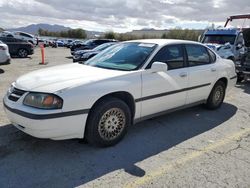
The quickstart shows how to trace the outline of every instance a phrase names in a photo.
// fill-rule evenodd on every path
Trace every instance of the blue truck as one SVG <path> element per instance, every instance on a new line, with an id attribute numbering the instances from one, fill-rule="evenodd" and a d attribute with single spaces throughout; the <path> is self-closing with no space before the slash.
<path id="1" fill-rule="evenodd" d="M 250 13 L 245 15 L 241 15 L 231 16 L 227 19 L 225 26 L 222 28 L 212 29 L 206 30 L 200 39 L 200 43 L 201 42 L 205 44 L 219 54 L 223 58 L 232 60 L 235 64 L 239 82 L 250 76 L 250 30 L 249 25 L 246 27 L 237 28 L 231 27 L 226 27 L 234 20 L 240 20 L 238 19 L 250 20 Z"/>

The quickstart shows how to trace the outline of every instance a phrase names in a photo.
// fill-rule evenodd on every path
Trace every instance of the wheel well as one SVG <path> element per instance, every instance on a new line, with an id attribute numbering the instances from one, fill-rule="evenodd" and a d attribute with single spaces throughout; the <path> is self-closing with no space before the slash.
<path id="1" fill-rule="evenodd" d="M 100 101 L 105 99 L 106 98 L 111 96 L 117 98 L 121 100 L 127 104 L 131 112 L 131 117 L 132 119 L 131 120 L 133 124 L 133 121 L 135 113 L 135 104 L 133 96 L 129 93 L 124 91 L 118 91 L 120 92 L 116 92 L 110 93 L 108 94 L 103 96 L 96 101 L 92 107 L 91 106 L 90 112 L 91 114 L 91 109 L 93 109 Z"/>
<path id="2" fill-rule="evenodd" d="M 226 59 L 228 59 L 234 61 L 235 61 L 235 60 L 234 56 L 231 56 Z"/>
<path id="3" fill-rule="evenodd" d="M 227 89 L 228 82 L 227 78 L 223 77 L 224 78 L 220 78 L 217 82 L 220 81 L 224 82 Z"/>

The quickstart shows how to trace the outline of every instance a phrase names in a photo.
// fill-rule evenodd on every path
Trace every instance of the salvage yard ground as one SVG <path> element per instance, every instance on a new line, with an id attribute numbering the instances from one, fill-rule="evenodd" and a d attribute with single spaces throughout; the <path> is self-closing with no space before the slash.
<path id="1" fill-rule="evenodd" d="M 38 139 L 25 134 L 13 127 L 8 120 L 2 108 L 2 100 L 0 100 L 0 187 L 16 187 L 20 188 L 33 187 L 122 187 L 244 187 L 250 187 L 250 82 L 245 82 L 237 85 L 228 95 L 222 107 L 215 111 L 209 111 L 199 106 L 145 121 L 130 128 L 124 140 L 116 146 L 102 149 L 92 147 L 77 140 L 57 141 Z M 55 65 L 72 63 L 69 49 L 61 48 L 56 49 L 46 48 L 46 57 L 47 65 L 37 65 L 40 61 L 40 50 L 36 49 L 35 53 L 31 58 L 21 59 L 14 58 L 10 65 L 0 66 L 0 98 L 2 98 L 10 85 L 18 76 L 31 71 Z"/>

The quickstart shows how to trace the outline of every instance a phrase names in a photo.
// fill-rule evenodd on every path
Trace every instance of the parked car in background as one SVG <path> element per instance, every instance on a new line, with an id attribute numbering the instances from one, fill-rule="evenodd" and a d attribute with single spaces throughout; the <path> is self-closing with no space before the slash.
<path id="1" fill-rule="evenodd" d="M 69 64 L 36 71 L 25 75 L 17 79 L 10 87 L 3 100 L 4 108 L 10 121 L 16 127 L 26 133 L 39 138 L 48 138 L 58 140 L 76 138 L 85 138 L 91 144 L 99 146 L 110 146 L 119 142 L 125 135 L 129 126 L 134 123 L 180 109 L 204 103 L 208 109 L 218 109 L 222 104 L 226 93 L 236 84 L 235 64 L 230 60 L 223 59 L 207 47 L 197 42 L 178 40 L 150 39 L 152 40 L 140 40 L 123 42 L 113 46 L 111 50 L 104 50 L 83 64 Z"/>
<path id="2" fill-rule="evenodd" d="M 64 42 L 60 40 L 56 40 L 58 41 L 54 41 L 56 42 L 58 47 L 64 47 Z"/>
<path id="3" fill-rule="evenodd" d="M 44 47 L 48 47 L 49 46 L 49 42 L 45 39 L 39 38 L 38 41 L 38 46 L 43 45 Z"/>
<path id="4" fill-rule="evenodd" d="M 72 42 L 74 41 L 71 39 L 66 39 L 64 42 L 64 47 L 68 47 L 68 45 Z"/>
<path id="5" fill-rule="evenodd" d="M 14 36 L 12 32 L 7 31 L 4 31 L 0 32 L 0 37 L 13 37 L 14 39 Z"/>
<path id="6" fill-rule="evenodd" d="M 37 39 L 34 35 L 24 32 L 20 31 L 16 31 L 14 32 L 13 33 L 13 34 L 15 38 L 25 40 L 33 44 L 34 45 L 38 44 L 37 43 Z"/>
<path id="7" fill-rule="evenodd" d="M 0 64 L 6 64 L 10 63 L 10 58 L 11 60 L 10 56 L 8 46 L 1 41 L 0 42 Z"/>
<path id="8" fill-rule="evenodd" d="M 37 38 L 35 36 L 28 33 L 23 32 L 19 31 L 12 32 L 6 31 L 4 31 L 0 33 L 0 37 L 6 37 L 19 39 L 27 41 L 33 44 L 34 45 L 38 44 L 37 43 Z"/>
<path id="9" fill-rule="evenodd" d="M 74 44 L 75 45 L 85 42 L 81 40 L 74 40 L 74 41 L 67 43 L 66 46 L 67 48 L 71 48 Z"/>
<path id="10" fill-rule="evenodd" d="M 8 45 L 10 55 L 12 56 L 17 55 L 19 57 L 24 58 L 28 56 L 28 55 L 32 55 L 34 52 L 34 45 L 28 42 L 23 40 L 10 37 L 0 37 L 0 40 L 4 43 Z"/>
<path id="11" fill-rule="evenodd" d="M 111 39 L 92 39 L 85 41 L 85 42 L 74 45 L 71 48 L 71 53 L 73 56 L 74 52 L 81 50 L 93 49 L 94 48 L 102 44 L 110 42 L 115 42 L 115 40 Z"/>
<path id="12" fill-rule="evenodd" d="M 102 51 L 115 44 L 117 44 L 117 42 L 108 42 L 110 43 L 106 43 L 99 46 L 91 50 L 80 50 L 75 52 L 73 58 L 73 62 L 76 62 L 85 61 L 93 57 Z"/>

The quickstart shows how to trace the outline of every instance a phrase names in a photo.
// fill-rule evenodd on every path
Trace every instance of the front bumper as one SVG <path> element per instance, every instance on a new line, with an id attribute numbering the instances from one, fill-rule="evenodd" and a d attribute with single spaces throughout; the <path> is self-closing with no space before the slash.
<path id="1" fill-rule="evenodd" d="M 61 113 L 52 113 L 49 109 L 44 115 L 44 110 L 33 110 L 30 107 L 25 110 L 20 110 L 20 103 L 19 105 L 15 102 L 8 99 L 6 94 L 3 101 L 4 105 L 4 109 L 8 117 L 12 124 L 20 130 L 32 136 L 39 138 L 44 138 L 56 140 L 60 140 L 76 138 L 83 138 L 87 116 L 87 113 L 72 113 L 72 115 L 68 114 L 64 112 L 65 116 L 57 116 Z"/>

